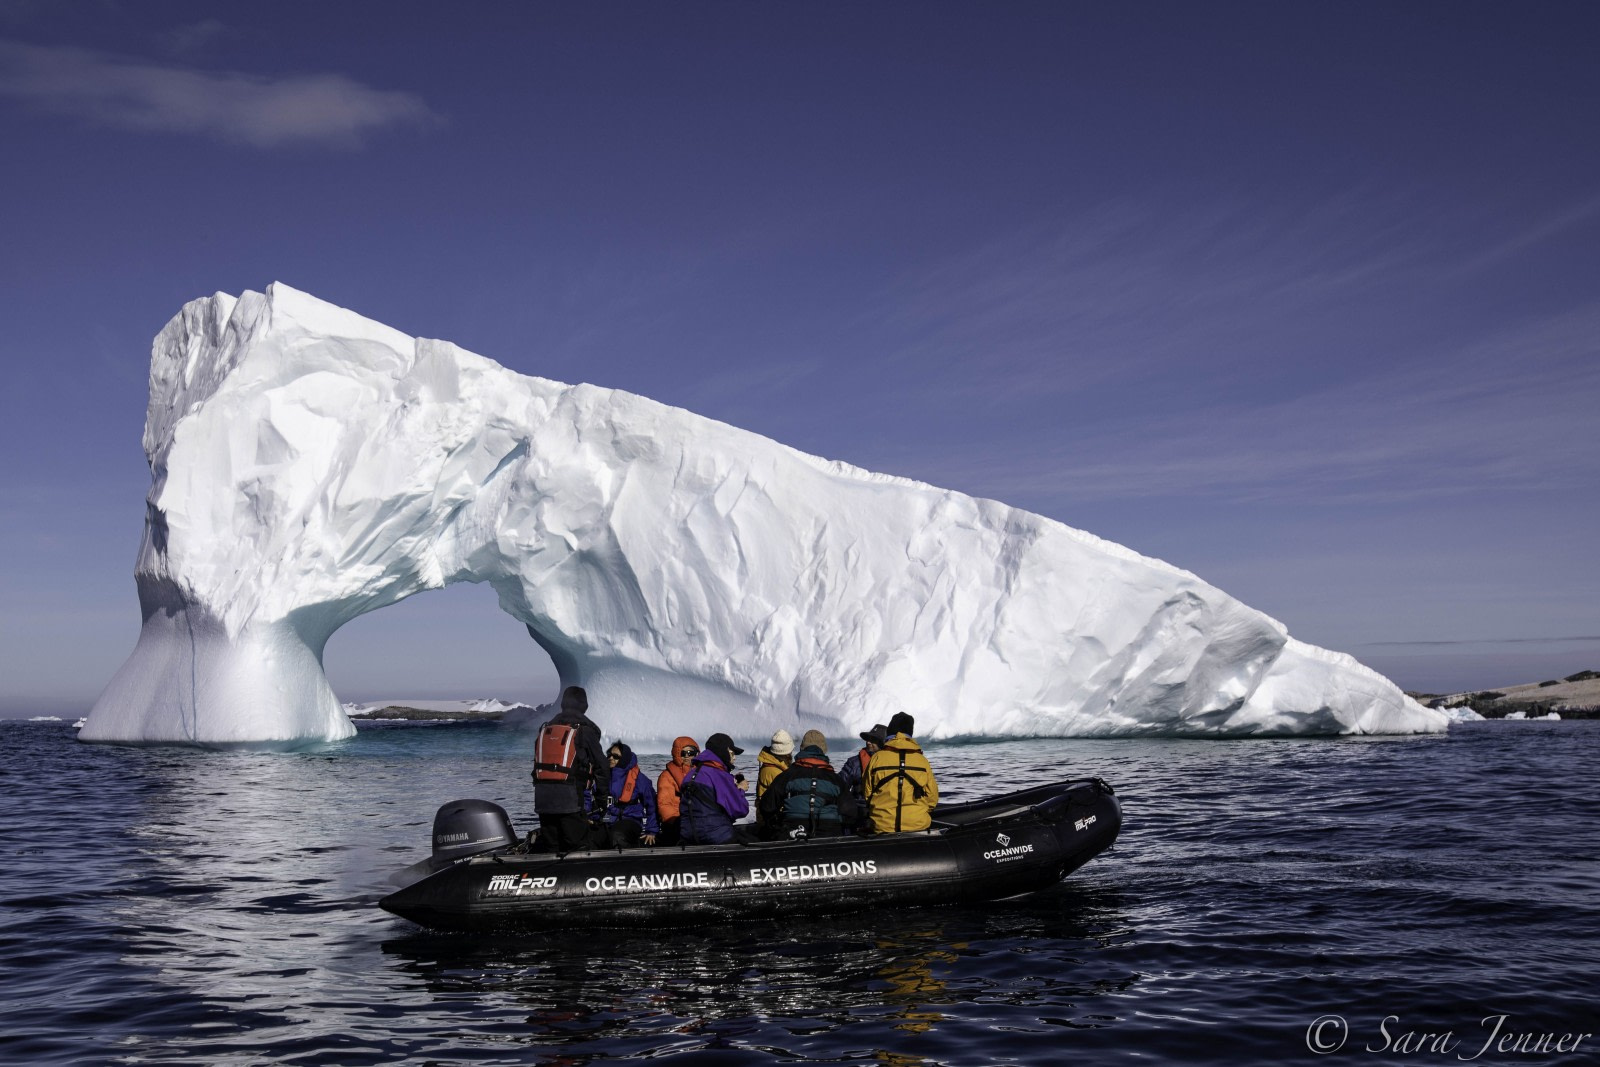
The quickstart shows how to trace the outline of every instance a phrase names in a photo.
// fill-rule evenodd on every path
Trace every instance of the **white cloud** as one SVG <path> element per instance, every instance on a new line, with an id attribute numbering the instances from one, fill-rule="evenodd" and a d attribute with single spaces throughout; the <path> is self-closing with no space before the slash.
<path id="1" fill-rule="evenodd" d="M 234 72 L 201 71 L 76 48 L 32 45 L 0 40 L 0 97 L 43 111 L 126 129 L 196 134 L 263 148 L 296 143 L 354 146 L 369 132 L 400 125 L 431 125 L 442 121 L 419 96 L 406 92 L 374 89 L 338 73 L 270 77 Z"/>

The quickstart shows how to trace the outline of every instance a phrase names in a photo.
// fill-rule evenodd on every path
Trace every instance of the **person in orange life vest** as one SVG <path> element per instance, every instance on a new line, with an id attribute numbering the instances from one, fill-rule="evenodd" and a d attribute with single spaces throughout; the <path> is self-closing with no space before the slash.
<path id="1" fill-rule="evenodd" d="M 595 829 L 585 816 L 584 791 L 605 796 L 604 806 L 609 806 L 609 782 L 599 727 L 586 716 L 588 703 L 585 689 L 568 685 L 561 694 L 559 711 L 539 728 L 539 753 L 533 773 L 535 809 L 540 822 L 539 849 L 561 853 L 591 848 Z M 564 736 L 567 732 L 550 728 L 570 727 L 571 737 L 560 758 L 551 739 Z"/>
<path id="2" fill-rule="evenodd" d="M 913 739 L 914 719 L 907 713 L 895 713 L 887 727 L 888 736 L 883 746 L 871 756 L 864 773 L 863 784 L 872 832 L 883 833 L 926 830 L 931 824 L 931 812 L 938 802 L 937 784 L 930 765 Z"/>
<path id="3" fill-rule="evenodd" d="M 603 807 L 592 802 L 588 813 L 598 824 L 606 845 L 620 849 L 640 845 L 656 845 L 658 829 L 655 792 L 647 776 L 642 775 L 635 755 L 627 745 L 619 741 L 611 744 L 606 752 L 609 765 L 609 804 Z M 592 798 L 592 794 L 586 794 L 586 799 Z"/>
<path id="4" fill-rule="evenodd" d="M 772 781 L 791 765 L 794 753 L 795 745 L 792 735 L 781 728 L 773 734 L 770 743 L 759 751 L 757 757 L 758 773 L 756 789 L 756 800 L 758 805 L 763 794 Z"/>
<path id="5" fill-rule="evenodd" d="M 744 791 L 743 775 L 735 776 L 730 772 L 734 756 L 743 752 L 725 733 L 717 733 L 708 738 L 705 749 L 693 758 L 691 769 L 685 776 L 680 788 L 680 836 L 683 844 L 721 844 L 750 839 L 749 835 L 733 823 L 749 814 L 749 803 Z"/>
<path id="6" fill-rule="evenodd" d="M 656 781 L 657 812 L 660 820 L 660 831 L 657 836 L 657 844 L 672 845 L 679 843 L 680 806 L 680 784 L 690 769 L 692 758 L 700 753 L 700 748 L 693 738 L 681 735 L 673 741 L 670 761 Z"/>
<path id="7" fill-rule="evenodd" d="M 887 727 L 883 724 L 875 724 L 872 728 L 858 735 L 866 744 L 855 754 L 843 763 L 839 771 L 840 777 L 855 798 L 862 802 L 861 809 L 864 814 L 863 775 L 872 755 L 877 752 L 887 739 Z"/>

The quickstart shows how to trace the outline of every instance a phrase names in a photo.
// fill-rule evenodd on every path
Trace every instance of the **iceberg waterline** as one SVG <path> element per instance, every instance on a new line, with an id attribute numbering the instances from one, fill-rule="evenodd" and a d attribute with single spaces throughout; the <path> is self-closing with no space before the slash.
<path id="1" fill-rule="evenodd" d="M 563 684 L 583 684 L 608 731 L 635 739 L 725 731 L 741 737 L 832 723 L 842 735 L 906 710 L 924 737 L 1035 735 L 1401 733 L 1443 730 L 1448 723 L 1351 658 L 1290 639 L 1282 625 L 1184 571 L 1062 524 L 1006 505 L 809 456 L 767 438 L 624 392 L 521 375 L 447 342 L 414 338 L 281 284 L 235 298 L 222 293 L 188 303 L 154 340 L 144 446 L 153 475 L 136 575 L 144 626 L 134 651 L 98 700 L 79 736 L 86 740 L 273 744 L 338 740 L 354 731 L 322 672 L 322 648 L 340 625 L 416 593 L 460 581 L 486 582 L 554 663 Z"/>

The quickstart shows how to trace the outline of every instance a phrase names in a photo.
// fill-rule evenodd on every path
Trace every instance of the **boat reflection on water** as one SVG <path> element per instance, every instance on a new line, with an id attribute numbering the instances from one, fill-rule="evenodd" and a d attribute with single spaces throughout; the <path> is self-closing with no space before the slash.
<path id="1" fill-rule="evenodd" d="M 1096 1026 L 1087 1015 L 1112 1013 L 1100 1000 L 1137 982 L 1137 974 L 1107 974 L 1095 950 L 1127 929 L 1114 888 L 1066 884 L 1019 901 L 962 908 L 892 910 L 839 918 L 809 917 L 790 923 L 752 922 L 663 931 L 591 930 L 562 935 L 532 934 L 512 939 L 424 932 L 384 942 L 383 951 L 436 1004 L 448 1002 L 470 1030 L 474 1013 L 495 1020 L 503 1041 L 538 1047 L 557 1057 L 561 1046 L 602 1039 L 613 1056 L 654 1056 L 709 1049 L 757 1049 L 786 1056 L 863 1056 L 894 1064 L 922 1064 L 917 1047 L 926 1042 L 927 1059 L 941 1060 L 951 1040 L 1004 1043 L 1000 1035 L 957 1006 L 976 1003 L 1034 1009 L 1038 1027 Z M 521 1014 L 527 1029 L 508 1033 L 506 1014 Z M 1027 939 L 1026 959 L 997 949 Z"/>

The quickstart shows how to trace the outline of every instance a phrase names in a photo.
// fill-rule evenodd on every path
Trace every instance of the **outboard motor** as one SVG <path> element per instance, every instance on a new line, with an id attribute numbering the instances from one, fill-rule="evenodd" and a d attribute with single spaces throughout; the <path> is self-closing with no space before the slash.
<path id="1" fill-rule="evenodd" d="M 434 820 L 432 835 L 432 859 L 437 868 L 460 858 L 515 844 L 518 838 L 506 811 L 497 804 L 481 800 L 467 799 L 454 801 L 439 807 Z"/>

